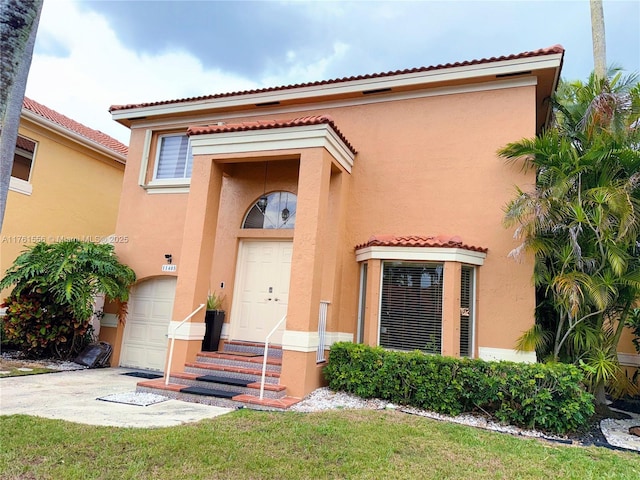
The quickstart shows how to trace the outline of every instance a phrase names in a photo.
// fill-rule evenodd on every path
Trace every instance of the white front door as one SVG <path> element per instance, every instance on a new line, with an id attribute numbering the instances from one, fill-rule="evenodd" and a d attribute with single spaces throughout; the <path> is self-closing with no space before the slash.
<path id="1" fill-rule="evenodd" d="M 264 342 L 267 335 L 287 312 L 292 252 L 292 241 L 244 241 L 241 245 L 239 255 L 232 315 L 232 339 L 259 342 Z M 281 343 L 282 335 L 285 328 L 284 322 L 269 340 L 274 343 Z"/>
<path id="2" fill-rule="evenodd" d="M 120 361 L 120 366 L 164 371 L 167 345 L 167 334 L 172 315 L 176 284 L 176 277 L 166 277 L 144 281 L 134 287 L 131 292 L 128 304 L 128 314 L 123 336 L 122 350 Z"/>

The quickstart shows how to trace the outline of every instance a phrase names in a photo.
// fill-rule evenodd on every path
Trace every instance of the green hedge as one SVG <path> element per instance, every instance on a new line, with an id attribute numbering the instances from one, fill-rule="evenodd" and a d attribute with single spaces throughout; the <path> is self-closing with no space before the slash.
<path id="1" fill-rule="evenodd" d="M 523 427 L 558 433 L 578 430 L 587 424 L 594 411 L 593 396 L 584 390 L 582 372 L 575 366 L 561 363 L 552 364 L 501 362 L 490 362 L 473 359 L 461 359 L 425 354 L 421 352 L 397 352 L 341 341 L 332 346 L 324 374 L 332 390 L 349 392 L 364 398 L 381 398 L 398 404 L 409 405 L 453 416 L 468 412 L 479 412 L 491 415 L 499 421 Z"/>

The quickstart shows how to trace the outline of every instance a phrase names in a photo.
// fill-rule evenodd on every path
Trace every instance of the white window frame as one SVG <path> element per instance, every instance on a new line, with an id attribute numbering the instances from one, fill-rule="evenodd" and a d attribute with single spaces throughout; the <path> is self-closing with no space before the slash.
<path id="1" fill-rule="evenodd" d="M 16 145 L 14 156 L 16 152 L 25 157 L 31 156 L 31 165 L 29 169 L 29 177 L 27 181 L 16 177 L 10 176 L 9 190 L 18 193 L 31 196 L 33 188 L 31 181 L 33 173 L 33 169 L 37 151 L 38 149 L 38 142 L 26 136 L 18 134 L 18 137 L 22 137 L 27 140 L 34 143 L 34 149 L 33 153 L 27 151 L 19 148 Z"/>
<path id="2" fill-rule="evenodd" d="M 191 181 L 191 178 L 179 177 L 174 178 L 156 179 L 157 175 L 163 138 L 170 137 L 185 137 L 186 133 L 170 133 L 158 135 L 156 139 L 156 149 L 152 180 L 147 183 L 145 180 L 147 168 L 149 160 L 149 152 L 153 136 L 152 131 L 147 129 L 140 174 L 139 185 L 148 191 L 146 193 L 188 193 Z M 189 147 L 191 150 L 191 141 L 189 138 Z M 191 164 L 193 168 L 193 154 Z M 184 167 L 187 168 L 188 160 Z"/>
<path id="3" fill-rule="evenodd" d="M 157 144 L 155 166 L 154 164 L 153 182 L 162 181 L 174 182 L 178 181 L 182 181 L 191 178 L 186 176 L 186 171 L 188 170 L 189 162 L 189 158 L 186 159 L 184 167 L 183 176 L 179 177 L 175 177 L 160 179 L 157 178 L 160 160 L 160 156 L 162 152 L 162 144 L 164 139 L 175 137 L 181 137 L 179 138 L 187 137 L 187 151 L 191 150 L 191 142 L 189 138 L 186 134 L 179 134 L 166 134 L 158 136 Z M 193 164 L 193 154 L 191 157 L 191 167 Z"/>

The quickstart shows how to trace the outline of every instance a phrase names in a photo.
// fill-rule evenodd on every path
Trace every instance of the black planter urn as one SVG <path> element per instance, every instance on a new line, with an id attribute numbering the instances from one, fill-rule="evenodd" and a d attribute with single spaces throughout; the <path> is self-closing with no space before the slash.
<path id="1" fill-rule="evenodd" d="M 218 351 L 222 329 L 225 318 L 225 311 L 221 310 L 207 310 L 205 316 L 206 332 L 202 344 L 202 351 L 209 352 Z"/>

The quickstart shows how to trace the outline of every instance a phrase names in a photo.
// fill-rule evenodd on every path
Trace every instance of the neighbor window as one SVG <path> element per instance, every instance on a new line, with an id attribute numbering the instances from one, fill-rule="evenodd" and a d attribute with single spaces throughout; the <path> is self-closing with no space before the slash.
<path id="1" fill-rule="evenodd" d="M 158 180 L 181 179 L 188 179 L 191 177 L 193 157 L 189 137 L 185 135 L 164 135 L 159 138 L 159 144 L 154 179 Z"/>
<path id="2" fill-rule="evenodd" d="M 29 182 L 32 168 L 36 144 L 35 142 L 24 137 L 18 136 L 15 149 L 13 166 L 11 173 L 11 177 L 27 182 Z"/>

